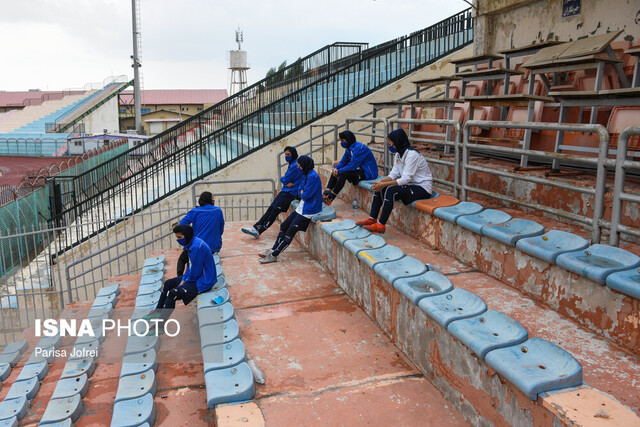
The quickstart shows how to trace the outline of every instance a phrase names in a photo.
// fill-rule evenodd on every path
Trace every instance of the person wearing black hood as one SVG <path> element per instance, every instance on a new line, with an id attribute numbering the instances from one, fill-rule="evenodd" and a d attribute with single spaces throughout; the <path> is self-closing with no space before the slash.
<path id="1" fill-rule="evenodd" d="M 300 193 L 301 200 L 295 211 L 287 217 L 281 225 L 279 234 L 272 248 L 260 254 L 262 264 L 272 263 L 277 261 L 277 257 L 287 248 L 298 231 L 306 231 L 313 215 L 319 213 L 322 209 L 322 186 L 320 178 L 314 169 L 314 160 L 307 156 L 300 156 L 298 159 L 298 165 L 304 177 L 304 179 Z"/>
<path id="2" fill-rule="evenodd" d="M 199 206 L 189 211 L 179 223 L 181 225 L 192 225 L 195 236 L 203 240 L 211 249 L 213 253 L 217 253 L 221 250 L 222 242 L 222 237 L 224 230 L 224 216 L 222 210 L 214 205 L 214 201 L 212 193 L 208 191 L 201 192 L 198 202 Z M 188 259 L 187 251 L 183 251 L 178 260 L 177 265 L 177 276 L 183 275 Z"/>
<path id="3" fill-rule="evenodd" d="M 432 191 L 432 175 L 429 167 L 423 156 L 411 147 L 409 140 L 404 130 L 398 129 L 389 133 L 387 141 L 389 151 L 395 154 L 394 165 L 389 175 L 381 180 L 374 183 L 372 188 L 375 193 L 372 204 L 369 218 L 355 223 L 372 232 L 385 233 L 385 225 L 391 213 L 395 201 L 399 199 L 405 204 L 409 204 L 417 200 L 430 198 Z"/>
<path id="4" fill-rule="evenodd" d="M 355 185 L 364 180 L 371 180 L 377 178 L 378 174 L 377 164 L 371 150 L 365 145 L 356 141 L 355 135 L 349 130 L 339 133 L 340 143 L 345 150 L 344 154 L 341 160 L 333 163 L 334 168 L 330 177 L 327 183 L 327 188 L 323 194 L 323 200 L 326 205 L 330 205 L 342 189 L 346 180 Z"/>
<path id="5" fill-rule="evenodd" d="M 182 224 L 174 227 L 173 232 L 178 242 L 188 254 L 188 266 L 184 274 L 165 281 L 164 286 L 155 310 L 144 318 L 148 319 L 159 318 L 165 321 L 170 317 L 175 307 L 177 300 L 182 300 L 186 306 L 199 294 L 208 291 L 217 283 L 217 273 L 212 251 L 205 241 L 195 236 L 192 226 Z M 160 334 L 164 329 L 158 328 Z"/>
<path id="6" fill-rule="evenodd" d="M 284 148 L 285 159 L 289 165 L 284 176 L 280 178 L 283 187 L 261 218 L 251 227 L 245 227 L 241 228 L 242 232 L 250 235 L 257 239 L 272 225 L 279 214 L 288 210 L 292 201 L 299 198 L 300 188 L 303 182 L 304 176 L 297 163 L 298 155 L 297 151 L 295 147 L 288 146 Z"/>

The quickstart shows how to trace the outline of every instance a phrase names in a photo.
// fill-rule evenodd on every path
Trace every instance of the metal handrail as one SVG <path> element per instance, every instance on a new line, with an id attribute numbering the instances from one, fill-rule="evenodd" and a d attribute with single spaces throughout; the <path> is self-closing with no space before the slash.
<path id="1" fill-rule="evenodd" d="M 270 178 L 256 178 L 252 179 L 234 179 L 230 180 L 216 181 L 198 182 L 191 185 L 191 193 L 194 204 L 197 200 L 196 195 L 196 186 L 205 186 L 223 185 L 239 183 L 260 182 L 269 182 L 272 188 L 270 192 L 251 191 L 249 192 L 245 191 L 241 193 L 236 192 L 216 193 L 212 194 L 215 196 L 251 195 L 264 194 L 269 194 L 273 195 L 275 191 L 276 187 L 275 181 Z"/>
<path id="2" fill-rule="evenodd" d="M 376 73 L 367 77 L 367 85 L 356 84 L 357 94 L 347 93 L 345 87 L 340 86 L 344 96 L 343 101 L 336 101 L 331 107 L 323 105 L 321 110 L 317 111 L 311 108 L 299 122 L 291 114 L 289 106 L 310 95 L 322 84 L 338 76 L 350 76 L 364 64 L 370 65 L 368 61 L 378 62 L 381 58 L 374 56 L 361 56 L 359 62 L 353 64 L 290 94 L 279 101 L 255 112 L 246 118 L 224 127 L 205 137 L 193 135 L 195 140 L 180 148 L 176 139 L 170 143 L 175 144 L 176 152 L 168 146 L 159 148 L 153 161 L 122 181 L 106 187 L 96 188 L 87 193 L 82 199 L 63 212 L 63 215 L 73 215 L 77 211 L 87 212 L 106 197 L 115 197 L 123 188 L 141 184 L 150 184 L 149 180 L 168 172 L 177 166 L 184 164 L 196 172 L 196 177 L 184 180 L 175 188 L 170 188 L 163 194 L 154 195 L 153 200 L 141 204 L 135 211 L 142 209 L 219 170 L 231 163 L 284 136 L 296 131 L 309 121 L 333 113 L 345 103 L 358 99 L 391 82 L 468 44 L 472 30 L 470 26 L 471 20 L 470 12 L 466 11 L 440 23 L 423 30 L 425 40 L 432 29 L 441 25 L 457 25 L 459 31 L 441 36 L 428 42 L 451 39 L 453 45 L 444 50 L 440 46 L 426 54 L 426 46 L 421 60 L 408 64 L 403 62 L 393 69 L 385 68 L 385 77 L 378 74 L 380 67 L 372 66 Z M 252 141 L 259 141 L 257 145 L 241 146 L 241 151 L 235 153 L 226 146 L 219 145 L 235 131 L 240 132 L 243 126 L 251 128 L 256 126 L 262 137 L 252 136 Z M 192 161 L 191 156 L 207 149 L 212 137 L 216 143 L 210 148 L 217 151 L 226 147 L 228 157 L 223 164 L 211 167 L 205 158 L 199 157 L 194 167 L 187 164 Z M 291 128 L 283 129 L 268 128 L 262 125 L 263 115 L 269 115 L 269 121 L 275 123 L 275 117 L 292 119 Z M 397 49 L 404 49 L 412 46 L 410 38 L 404 37 L 383 52 L 391 54 Z M 329 93 L 326 86 L 322 95 L 332 96 L 337 94 Z M 242 144 L 236 140 L 233 144 Z"/>
<path id="3" fill-rule="evenodd" d="M 454 197 L 458 197 L 460 186 L 459 167 L 460 161 L 461 129 L 459 122 L 455 120 L 433 119 L 392 119 L 388 122 L 391 125 L 395 123 L 400 124 L 404 123 L 417 125 L 415 124 L 439 125 L 448 129 L 452 127 L 455 132 L 455 141 L 420 138 L 411 137 L 410 139 L 417 142 L 435 144 L 433 145 L 442 146 L 445 150 L 449 147 L 454 147 L 454 161 L 448 161 L 434 158 L 430 158 L 429 162 L 446 166 L 452 167 L 454 171 L 454 184 L 434 177 L 433 181 L 442 185 L 451 186 L 453 190 Z M 445 132 L 445 138 L 449 137 L 450 132 Z"/>
<path id="4" fill-rule="evenodd" d="M 348 117 L 345 121 L 345 126 L 346 130 L 349 130 L 349 123 L 371 123 L 372 130 L 374 125 L 378 123 L 383 125 L 384 132 L 380 135 L 376 135 L 375 133 L 368 133 L 361 130 L 352 131 L 354 135 L 358 135 L 371 136 L 372 140 L 376 137 L 385 137 L 389 132 L 389 126 L 386 118 L 376 118 L 354 117 Z M 387 152 L 375 148 L 371 148 L 371 151 L 382 152 L 383 158 L 383 164 L 382 168 L 385 174 L 388 174 L 390 169 L 388 165 L 389 165 L 389 160 Z"/>
<path id="5" fill-rule="evenodd" d="M 628 143 L 631 136 L 636 135 L 640 135 L 640 126 L 631 126 L 624 129 L 618 139 L 617 155 L 615 161 L 615 176 L 610 235 L 610 245 L 616 246 L 619 244 L 620 234 L 625 234 L 640 237 L 640 229 L 621 224 L 623 207 L 622 204 L 623 201 L 640 204 L 640 195 L 629 193 L 625 193 L 624 188 L 627 169 L 640 170 L 640 161 L 628 160 L 627 157 Z"/>
<path id="6" fill-rule="evenodd" d="M 580 222 L 591 226 L 592 243 L 599 243 L 601 236 L 601 227 L 609 224 L 603 220 L 604 204 L 604 198 L 606 190 L 606 170 L 609 139 L 609 134 L 604 126 L 595 124 L 524 123 L 470 120 L 465 123 L 463 128 L 464 134 L 462 154 L 461 200 L 466 201 L 468 191 L 553 214 Z M 485 145 L 470 143 L 471 127 L 537 130 L 566 131 L 597 134 L 599 138 L 599 154 L 597 158 L 534 150 Z M 589 189 L 568 184 L 562 184 L 552 180 L 500 171 L 480 166 L 469 165 L 469 153 L 472 149 L 476 151 L 529 156 L 534 157 L 571 160 L 575 162 L 596 167 L 596 183 L 595 188 Z M 594 196 L 594 207 L 592 217 L 571 213 L 563 210 L 534 203 L 527 202 L 495 192 L 472 187 L 468 185 L 468 170 L 487 173 L 576 191 Z"/>

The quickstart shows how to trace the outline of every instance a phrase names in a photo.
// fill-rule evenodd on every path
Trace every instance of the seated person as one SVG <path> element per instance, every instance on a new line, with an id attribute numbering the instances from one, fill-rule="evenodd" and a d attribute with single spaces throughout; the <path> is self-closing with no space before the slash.
<path id="1" fill-rule="evenodd" d="M 327 188 L 323 194 L 323 200 L 326 205 L 330 205 L 342 189 L 346 180 L 355 185 L 364 180 L 371 180 L 377 178 L 378 174 L 377 164 L 371 150 L 365 145 L 356 141 L 355 135 L 350 131 L 339 132 L 340 143 L 343 148 L 345 148 L 345 152 L 341 160 L 333 164 L 334 168 L 330 177 L 327 183 Z"/>
<path id="2" fill-rule="evenodd" d="M 409 204 L 417 200 L 431 198 L 432 186 L 432 176 L 429 166 L 422 155 L 412 148 L 404 130 L 399 129 L 391 132 L 388 136 L 387 142 L 389 151 L 395 154 L 394 165 L 389 175 L 381 180 L 374 183 L 372 188 L 375 193 L 372 204 L 369 218 L 355 223 L 372 232 L 385 233 L 385 225 L 391 213 L 395 201 L 399 199 L 405 204 Z"/>
<path id="3" fill-rule="evenodd" d="M 304 179 L 300 193 L 301 197 L 300 203 L 296 210 L 285 219 L 280 228 L 280 232 L 272 248 L 260 254 L 262 264 L 272 263 L 277 261 L 277 257 L 287 248 L 298 231 L 306 231 L 310 222 L 312 216 L 318 213 L 322 210 L 322 186 L 319 175 L 313 170 L 314 162 L 309 156 L 300 156 L 298 159 L 298 165 L 304 177 Z"/>
<path id="4" fill-rule="evenodd" d="M 222 235 L 224 231 L 224 218 L 222 210 L 214 205 L 214 200 L 211 192 L 205 191 L 201 193 L 198 202 L 199 206 L 189 211 L 179 223 L 181 225 L 191 225 L 196 237 L 203 240 L 211 249 L 213 253 L 218 253 L 222 245 Z M 185 249 L 180 256 L 177 263 L 177 276 L 183 275 L 188 259 L 187 252 Z"/>
<path id="5" fill-rule="evenodd" d="M 283 187 L 262 217 L 251 227 L 245 227 L 241 228 L 241 232 L 254 236 L 256 239 L 272 225 L 279 214 L 288 210 L 290 205 L 293 200 L 299 198 L 300 187 L 303 181 L 304 177 L 297 163 L 298 154 L 296 148 L 287 146 L 284 150 L 285 158 L 289 165 L 284 176 L 280 178 Z"/>
<path id="6" fill-rule="evenodd" d="M 170 317 L 175 307 L 177 300 L 182 300 L 186 306 L 196 298 L 198 294 L 209 291 L 217 283 L 217 273 L 215 263 L 211 249 L 202 239 L 194 236 L 194 231 L 190 225 L 178 225 L 172 229 L 178 242 L 188 254 L 188 266 L 184 275 L 180 275 L 174 278 L 166 280 L 155 310 L 144 318 L 146 319 L 159 318 L 165 321 Z M 159 326 L 159 333 L 164 332 Z"/>

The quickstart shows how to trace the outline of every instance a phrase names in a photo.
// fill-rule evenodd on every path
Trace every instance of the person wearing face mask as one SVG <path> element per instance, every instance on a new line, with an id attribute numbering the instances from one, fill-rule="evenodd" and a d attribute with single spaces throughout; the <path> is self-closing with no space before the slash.
<path id="1" fill-rule="evenodd" d="M 192 225 L 196 237 L 203 240 L 211 249 L 214 254 L 221 250 L 222 242 L 222 237 L 224 230 L 224 216 L 222 210 L 214 205 L 214 200 L 211 192 L 205 191 L 201 193 L 198 202 L 199 206 L 189 211 L 179 223 L 181 225 Z M 188 260 L 187 251 L 183 251 L 178 260 L 177 265 L 177 276 L 183 275 Z"/>
<path id="2" fill-rule="evenodd" d="M 340 161 L 333 164 L 334 168 L 330 177 L 327 183 L 327 188 L 323 194 L 323 200 L 326 205 L 330 205 L 342 189 L 346 180 L 355 185 L 364 180 L 371 180 L 377 178 L 378 174 L 378 167 L 372 152 L 366 145 L 356 141 L 355 135 L 350 131 L 344 131 L 339 133 L 340 143 L 345 150 L 343 157 Z"/>
<path id="3" fill-rule="evenodd" d="M 313 215 L 319 213 L 322 209 L 322 186 L 320 178 L 314 169 L 314 162 L 309 156 L 300 156 L 298 159 L 298 165 L 304 177 L 300 194 L 301 200 L 295 211 L 289 215 L 281 225 L 279 234 L 272 248 L 260 254 L 260 262 L 264 264 L 276 262 L 279 255 L 287 248 L 298 231 L 306 231 Z"/>
<path id="4" fill-rule="evenodd" d="M 369 218 L 355 223 L 372 232 L 385 233 L 385 225 L 390 215 L 396 200 L 400 200 L 405 204 L 409 204 L 417 200 L 430 198 L 432 191 L 432 175 L 429 167 L 423 156 L 411 147 L 409 140 L 404 130 L 398 129 L 389 133 L 387 141 L 389 151 L 395 155 L 394 165 L 389 175 L 381 180 L 374 183 L 372 189 L 375 191 Z"/>
<path id="5" fill-rule="evenodd" d="M 165 281 L 164 286 L 155 310 L 144 318 L 146 319 L 159 318 L 165 321 L 170 317 L 178 300 L 182 300 L 185 306 L 194 300 L 198 294 L 209 291 L 217 282 L 217 273 L 212 251 L 205 241 L 195 236 L 193 228 L 188 225 L 177 225 L 172 229 L 177 241 L 188 254 L 188 266 L 184 274 Z M 159 328 L 161 334 L 163 329 Z"/>
<path id="6" fill-rule="evenodd" d="M 285 174 L 280 179 L 283 187 L 261 218 L 251 227 L 245 227 L 241 228 L 242 232 L 250 235 L 257 239 L 272 225 L 279 214 L 288 210 L 291 202 L 299 197 L 300 188 L 304 177 L 297 164 L 298 155 L 297 150 L 293 147 L 288 146 L 284 148 L 285 159 L 289 165 Z"/>

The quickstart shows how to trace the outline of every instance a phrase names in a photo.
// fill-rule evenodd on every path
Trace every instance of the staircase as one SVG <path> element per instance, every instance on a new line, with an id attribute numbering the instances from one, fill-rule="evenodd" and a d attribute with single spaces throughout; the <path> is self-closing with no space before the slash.
<path id="1" fill-rule="evenodd" d="M 146 152 L 146 156 L 129 165 L 129 171 L 119 182 L 91 188 L 83 187 L 83 174 L 75 179 L 74 186 L 79 192 L 75 197 L 76 202 L 60 215 L 67 223 L 73 221 L 77 212 L 89 212 L 105 200 L 121 200 L 117 208 L 122 213 L 139 211 L 198 180 L 314 121 L 388 84 L 465 46 L 472 41 L 472 17 L 469 9 L 423 30 L 364 51 L 360 46 L 349 46 L 350 51 L 340 44 L 332 45 L 319 51 L 303 60 L 303 74 L 276 86 L 266 79 L 136 147 Z M 282 72 L 286 75 L 293 69 L 299 69 L 299 65 L 294 64 Z M 133 191 L 144 196 L 131 198 L 125 196 Z M 334 55 L 339 47 L 343 56 L 336 59 Z M 93 219 L 102 220 L 97 212 Z M 110 168 L 107 163 L 98 168 Z"/>

